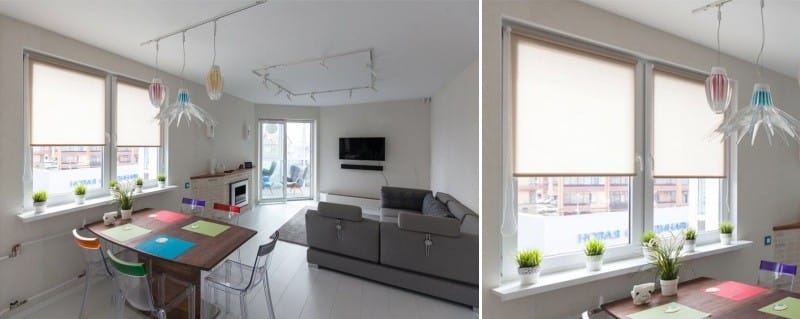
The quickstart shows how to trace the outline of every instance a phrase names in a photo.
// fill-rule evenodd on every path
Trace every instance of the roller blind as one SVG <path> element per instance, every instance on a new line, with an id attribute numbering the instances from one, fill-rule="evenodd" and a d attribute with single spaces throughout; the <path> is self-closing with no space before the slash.
<path id="1" fill-rule="evenodd" d="M 105 144 L 105 112 L 106 94 L 104 77 L 87 73 L 31 59 L 30 86 L 31 136 L 31 145 L 38 146 L 96 146 Z"/>
<path id="2" fill-rule="evenodd" d="M 714 113 L 709 109 L 706 99 L 704 83 L 701 79 L 694 79 L 655 69 L 653 88 L 653 171 L 654 177 L 669 178 L 725 177 L 725 144 L 711 138 L 711 134 L 723 119 L 723 115 Z"/>
<path id="3" fill-rule="evenodd" d="M 120 81 L 117 84 L 117 110 L 116 114 L 117 136 L 117 145 L 123 147 L 157 147 L 161 146 L 161 128 L 157 121 L 154 119 L 159 110 L 153 107 L 150 102 L 147 88 Z"/>
<path id="4" fill-rule="evenodd" d="M 588 176 L 635 175 L 635 62 L 623 61 L 602 55 L 513 34 L 512 39 L 512 86 L 514 176 Z"/>

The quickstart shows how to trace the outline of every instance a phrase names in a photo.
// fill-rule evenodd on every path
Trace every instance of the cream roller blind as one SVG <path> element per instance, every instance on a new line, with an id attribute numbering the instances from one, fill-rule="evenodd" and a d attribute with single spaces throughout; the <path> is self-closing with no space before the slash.
<path id="1" fill-rule="evenodd" d="M 656 69 L 654 73 L 653 94 L 653 170 L 654 177 L 684 178 L 701 177 L 725 177 L 725 144 L 711 138 L 711 134 L 723 119 L 723 115 L 713 113 L 707 105 L 704 82 L 698 79 L 692 79 Z"/>
<path id="2" fill-rule="evenodd" d="M 104 77 L 34 60 L 31 60 L 30 85 L 31 137 L 31 145 L 49 146 L 96 146 L 105 144 L 105 113 L 106 93 Z"/>
<path id="3" fill-rule="evenodd" d="M 157 121 L 154 119 L 159 110 L 153 107 L 150 102 L 147 88 L 142 86 L 138 86 L 119 81 L 117 84 L 117 106 L 116 111 L 117 139 L 117 145 L 123 147 L 157 147 L 161 146 L 161 128 Z"/>
<path id="4" fill-rule="evenodd" d="M 635 175 L 635 63 L 616 59 L 518 35 L 512 35 L 512 87 L 514 176 L 585 176 Z"/>

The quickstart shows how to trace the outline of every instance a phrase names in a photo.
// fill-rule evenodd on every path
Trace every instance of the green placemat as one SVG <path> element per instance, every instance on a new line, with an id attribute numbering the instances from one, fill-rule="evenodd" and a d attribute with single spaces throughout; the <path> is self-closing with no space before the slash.
<path id="1" fill-rule="evenodd" d="M 653 308 L 629 315 L 628 318 L 633 319 L 667 319 L 665 318 L 674 319 L 696 319 L 709 318 L 710 314 L 702 312 L 678 303 L 673 302 L 671 303 L 659 306 Z M 678 308 L 681 310 L 670 313 L 664 311 L 671 305 Z"/>
<path id="2" fill-rule="evenodd" d="M 124 242 L 129 240 L 151 232 L 150 230 L 141 227 L 136 225 L 130 224 L 126 224 L 122 225 L 119 225 L 107 230 L 103 231 L 102 233 L 111 238 L 120 242 Z"/>
<path id="3" fill-rule="evenodd" d="M 214 237 L 225 231 L 231 227 L 229 226 L 223 225 L 202 220 L 200 220 L 188 225 L 183 227 L 182 229 L 202 234 L 207 236 Z"/>
<path id="4" fill-rule="evenodd" d="M 787 297 L 783 299 L 769 305 L 758 310 L 759 311 L 781 317 L 793 319 L 800 318 L 800 299 L 795 298 L 791 297 Z M 774 306 L 780 303 L 788 307 L 783 310 L 779 311 L 775 310 Z"/>

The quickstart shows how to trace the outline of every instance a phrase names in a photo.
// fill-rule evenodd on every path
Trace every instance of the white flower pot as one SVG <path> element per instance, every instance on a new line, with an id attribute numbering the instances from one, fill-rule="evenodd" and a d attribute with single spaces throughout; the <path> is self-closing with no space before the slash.
<path id="1" fill-rule="evenodd" d="M 115 191 L 115 189 L 113 188 L 109 188 L 109 193 L 111 197 L 114 197 Z"/>
<path id="2" fill-rule="evenodd" d="M 138 193 L 142 193 L 142 186 L 140 185 L 136 185 L 135 188 L 135 192 Z"/>
<path id="3" fill-rule="evenodd" d="M 685 240 L 684 244 L 684 248 L 683 250 L 688 253 L 691 253 L 695 251 L 696 243 L 696 241 L 694 240 Z"/>
<path id="4" fill-rule="evenodd" d="M 33 204 L 35 213 L 43 213 L 46 209 L 47 205 L 46 202 L 34 202 Z"/>
<path id="5" fill-rule="evenodd" d="M 165 186 L 165 182 L 163 181 L 158 181 L 158 187 L 160 188 L 164 188 Z"/>
<path id="6" fill-rule="evenodd" d="M 78 205 L 83 205 L 85 201 L 85 195 L 75 195 L 75 203 Z"/>
<path id="7" fill-rule="evenodd" d="M 642 252 L 643 256 L 646 261 L 651 262 L 653 261 L 650 248 L 646 246 L 642 246 Z"/>
<path id="8" fill-rule="evenodd" d="M 129 210 L 120 210 L 121 214 L 121 219 L 130 219 L 132 214 L 132 209 L 127 209 Z"/>
<path id="9" fill-rule="evenodd" d="M 600 271 L 602 267 L 603 261 L 603 255 L 597 255 L 593 256 L 586 256 L 586 267 L 588 271 Z"/>
<path id="10" fill-rule="evenodd" d="M 678 279 L 670 280 L 660 280 L 661 291 L 661 295 L 664 296 L 673 296 L 677 294 L 679 278 Z"/>
<path id="11" fill-rule="evenodd" d="M 725 234 L 721 233 L 720 236 L 720 241 L 722 245 L 731 245 L 732 238 L 732 234 Z"/>
<path id="12" fill-rule="evenodd" d="M 533 285 L 538 281 L 540 272 L 540 267 L 532 267 L 518 268 L 518 272 L 520 279 L 521 286 Z"/>

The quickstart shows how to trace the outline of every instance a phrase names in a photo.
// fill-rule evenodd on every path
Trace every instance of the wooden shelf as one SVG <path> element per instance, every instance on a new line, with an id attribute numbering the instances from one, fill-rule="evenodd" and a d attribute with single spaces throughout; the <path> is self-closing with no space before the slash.
<path id="1" fill-rule="evenodd" d="M 252 168 L 244 168 L 242 169 L 236 169 L 231 172 L 227 173 L 205 174 L 203 175 L 193 176 L 189 178 L 193 180 L 196 179 L 201 179 L 210 178 L 223 177 L 240 173 L 245 172 L 249 172 L 253 170 Z"/>

